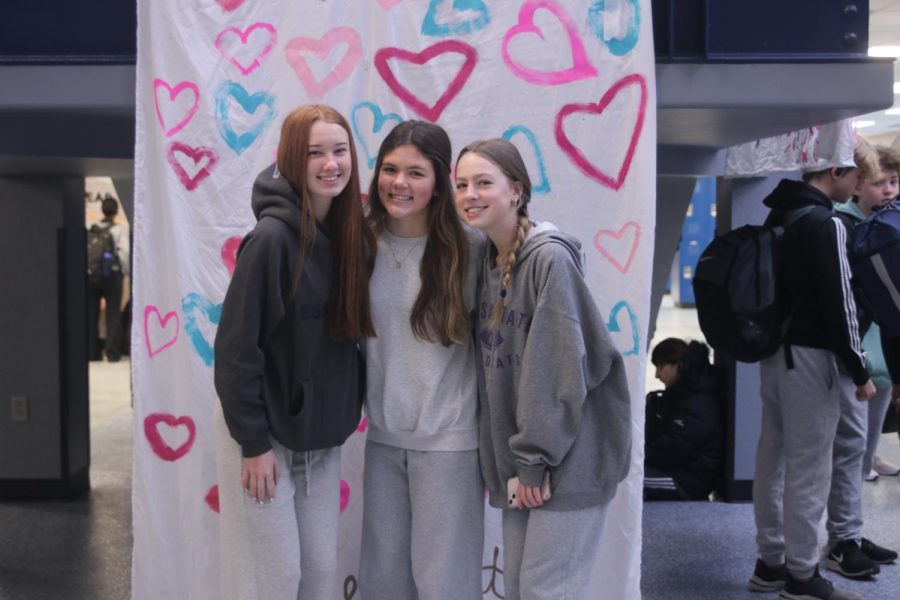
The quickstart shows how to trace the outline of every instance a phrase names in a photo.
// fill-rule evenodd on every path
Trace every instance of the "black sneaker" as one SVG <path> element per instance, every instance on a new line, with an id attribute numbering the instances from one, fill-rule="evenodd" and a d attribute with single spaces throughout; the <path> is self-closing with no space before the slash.
<path id="1" fill-rule="evenodd" d="M 834 586 L 832 582 L 821 577 L 817 567 L 811 579 L 803 581 L 793 578 L 788 571 L 784 588 L 778 597 L 786 600 L 864 600 L 862 596 Z"/>
<path id="2" fill-rule="evenodd" d="M 826 568 L 851 579 L 861 579 L 870 577 L 880 572 L 878 565 L 863 552 L 859 544 L 854 540 L 843 540 L 834 545 L 828 553 L 825 563 Z"/>
<path id="3" fill-rule="evenodd" d="M 781 590 L 785 586 L 786 569 L 784 564 L 776 567 L 769 566 L 761 560 L 757 559 L 753 575 L 748 582 L 747 586 L 750 591 L 767 593 Z"/>
<path id="4" fill-rule="evenodd" d="M 861 550 L 869 559 L 878 564 L 888 564 L 894 562 L 898 557 L 898 553 L 894 551 L 877 545 L 866 538 L 862 538 L 861 543 Z"/>

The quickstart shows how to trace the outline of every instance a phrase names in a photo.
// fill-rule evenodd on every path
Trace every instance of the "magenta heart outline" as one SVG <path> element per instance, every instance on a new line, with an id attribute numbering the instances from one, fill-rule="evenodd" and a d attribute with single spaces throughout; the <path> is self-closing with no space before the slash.
<path id="1" fill-rule="evenodd" d="M 504 62 L 514 75 L 528 82 L 540 85 L 558 85 L 598 76 L 598 72 L 589 60 L 583 43 L 577 31 L 577 27 L 571 17 L 562 6 L 551 0 L 533 0 L 522 5 L 519 12 L 517 23 L 505 33 L 502 44 L 502 55 Z M 573 65 L 567 69 L 547 72 L 528 69 L 515 61 L 509 51 L 509 44 L 514 36 L 524 33 L 535 33 L 541 40 L 545 39 L 544 34 L 534 23 L 534 13 L 540 9 L 546 9 L 558 19 L 566 31 L 569 40 Z"/>
<path id="2" fill-rule="evenodd" d="M 177 84 L 174 88 L 161 78 L 153 79 L 155 109 L 160 124 L 168 139 L 183 129 L 193 117 L 199 108 L 200 94 L 199 89 L 196 83 L 189 81 L 183 81 Z M 172 127 L 167 129 L 160 109 L 158 91 L 159 87 L 164 87 L 169 92 L 169 100 L 172 101 L 179 95 L 186 90 L 191 91 L 194 95 L 194 102 L 187 115 Z"/>
<path id="3" fill-rule="evenodd" d="M 644 123 L 648 96 L 646 81 L 641 74 L 630 74 L 617 81 L 608 89 L 597 103 L 578 103 L 565 105 L 556 116 L 554 132 L 557 143 L 575 165 L 587 175 L 605 186 L 617 191 L 621 188 L 628 173 Z M 563 128 L 563 120 L 571 114 L 581 112 L 597 115 L 601 114 L 618 94 L 628 85 L 638 85 L 640 90 L 640 100 L 636 122 L 625 156 L 614 178 L 591 163 L 584 155 L 567 137 Z"/>
<path id="4" fill-rule="evenodd" d="M 217 154 L 213 148 L 203 146 L 195 148 L 183 143 L 175 141 L 171 143 L 167 151 L 167 160 L 170 164 L 184 187 L 189 191 L 196 189 L 200 182 L 210 175 L 213 167 L 217 162 L 218 158 Z M 209 159 L 207 164 L 202 168 L 191 178 L 175 157 L 175 152 L 179 152 L 188 156 L 197 164 L 204 157 Z"/>
<path id="5" fill-rule="evenodd" d="M 144 331 L 145 341 L 149 355 L 152 358 L 167 348 L 175 344 L 178 338 L 180 327 L 180 320 L 176 311 L 170 311 L 163 317 L 157 307 L 152 305 L 146 305 L 144 313 Z M 167 322 L 174 317 L 175 321 L 175 335 L 159 347 L 155 349 L 152 347 L 149 332 L 149 323 L 150 315 L 155 313 L 161 328 L 165 329 Z"/>
<path id="6" fill-rule="evenodd" d="M 641 233 L 641 227 L 636 221 L 628 221 L 618 231 L 608 230 L 599 230 L 594 237 L 594 245 L 598 252 L 623 274 L 628 271 L 635 256 L 640 241 Z M 617 240 L 621 240 L 627 229 L 635 229 L 634 238 L 627 258 L 623 264 L 615 257 L 602 245 L 602 237 L 611 237 Z"/>
<path id="7" fill-rule="evenodd" d="M 232 236 L 225 240 L 221 248 L 220 255 L 223 263 L 231 276 L 233 276 L 236 262 L 236 254 L 239 247 L 245 236 Z"/>
<path id="8" fill-rule="evenodd" d="M 215 0 L 221 6 L 224 11 L 230 12 L 235 10 L 243 4 L 247 0 Z"/>
<path id="9" fill-rule="evenodd" d="M 258 22 L 251 25 L 242 31 L 234 27 L 229 27 L 220 32 L 215 41 L 215 46 L 219 53 L 232 64 L 237 67 L 242 74 L 246 76 L 253 72 L 272 51 L 277 42 L 277 33 L 275 27 L 268 23 Z M 234 33 L 238 35 L 241 40 L 243 46 L 247 45 L 250 34 L 257 29 L 262 29 L 268 31 L 270 35 L 269 43 L 260 51 L 259 55 L 255 57 L 252 63 L 249 67 L 244 67 L 237 59 L 237 57 L 229 53 L 224 47 L 222 41 L 223 37 L 229 33 Z"/>
<path id="10" fill-rule="evenodd" d="M 376 52 L 373 61 L 377 71 L 394 94 L 418 114 L 435 123 L 446 107 L 461 90 L 476 66 L 478 54 L 475 48 L 458 40 L 447 40 L 436 43 L 417 53 L 394 47 L 381 48 Z M 401 84 L 386 62 L 393 57 L 421 66 L 436 56 L 449 52 L 463 54 L 465 60 L 460 70 L 434 105 L 429 107 Z"/>
<path id="11" fill-rule="evenodd" d="M 295 74 L 306 89 L 311 99 L 318 100 L 323 98 L 328 91 L 348 78 L 358 65 L 361 60 L 363 52 L 361 39 L 358 32 L 350 27 L 337 27 L 325 33 L 321 38 L 297 37 L 288 42 L 284 51 L 285 57 Z M 347 44 L 347 50 L 343 58 L 321 82 L 316 81 L 307 62 L 300 53 L 306 51 L 323 58 L 328 56 L 331 49 L 337 44 L 342 43 Z"/>
<path id="12" fill-rule="evenodd" d="M 174 462 L 188 453 L 193 445 L 196 435 L 196 427 L 194 421 L 188 416 L 175 417 L 174 415 L 166 413 L 154 413 L 147 416 L 144 420 L 144 432 L 153 452 L 162 459 L 169 462 Z M 188 431 L 188 439 L 182 444 L 176 448 L 171 448 L 162 437 L 158 429 L 160 422 L 172 427 L 185 426 Z"/>

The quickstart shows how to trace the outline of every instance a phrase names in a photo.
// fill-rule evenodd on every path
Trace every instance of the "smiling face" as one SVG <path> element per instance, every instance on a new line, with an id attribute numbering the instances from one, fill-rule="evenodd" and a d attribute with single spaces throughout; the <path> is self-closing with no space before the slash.
<path id="1" fill-rule="evenodd" d="M 464 219 L 470 226 L 483 230 L 493 238 L 492 232 L 506 235 L 515 228 L 518 218 L 517 209 L 514 203 L 522 195 L 522 185 L 509 179 L 496 164 L 473 152 L 468 152 L 459 159 L 456 169 L 456 202 L 457 208 Z"/>
<path id="2" fill-rule="evenodd" d="M 857 190 L 858 202 L 858 206 L 866 216 L 888 204 L 898 195 L 898 172 L 892 169 L 882 168 L 883 177 L 876 181 L 866 180 L 860 180 Z"/>
<path id="3" fill-rule="evenodd" d="M 309 139 L 306 172 L 306 185 L 310 200 L 314 206 L 327 204 L 345 188 L 351 177 L 352 165 L 348 133 L 341 125 L 324 121 L 320 119 L 311 125 Z"/>
<path id="4" fill-rule="evenodd" d="M 425 156 L 413 145 L 402 145 L 395 148 L 385 155 L 378 173 L 378 193 L 379 199 L 386 212 L 386 225 L 393 234 L 409 237 L 423 235 L 428 232 L 428 208 L 435 194 L 436 177 L 432 161 Z"/>

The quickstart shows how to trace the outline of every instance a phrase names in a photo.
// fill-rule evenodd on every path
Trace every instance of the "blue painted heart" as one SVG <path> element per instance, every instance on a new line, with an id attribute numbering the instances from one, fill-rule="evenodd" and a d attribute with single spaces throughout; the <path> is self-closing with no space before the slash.
<path id="1" fill-rule="evenodd" d="M 421 27 L 421 33 L 426 36 L 437 37 L 450 37 L 468 34 L 483 29 L 490 23 L 491 19 L 487 6 L 482 0 L 452 0 L 452 13 L 443 8 L 451 0 L 431 0 Z M 438 12 L 445 14 L 439 23 Z"/>
<path id="2" fill-rule="evenodd" d="M 551 184 L 548 177 L 542 151 L 540 147 L 536 136 L 530 129 L 522 125 L 512 125 L 500 136 L 504 139 L 511 142 L 516 135 L 524 136 L 533 150 L 537 165 L 537 170 L 539 177 L 537 184 L 532 186 L 532 194 L 535 195 L 545 194 L 551 191 Z M 529 172 L 534 173 L 534 171 Z"/>
<path id="3" fill-rule="evenodd" d="M 377 159 L 377 146 L 381 144 L 374 144 L 370 147 L 362 131 L 359 119 L 359 112 L 362 110 L 368 110 L 373 116 L 373 122 L 371 128 L 371 132 L 375 134 L 382 133 L 383 135 L 388 133 L 388 129 L 382 132 L 387 122 L 393 122 L 396 124 L 403 122 L 403 118 L 399 115 L 395 113 L 388 113 L 384 114 L 379 106 L 372 102 L 360 102 L 353 107 L 351 113 L 351 124 L 355 138 L 361 146 L 366 158 L 367 164 L 370 169 L 374 167 Z M 368 136 L 368 128 L 366 132 Z"/>
<path id="4" fill-rule="evenodd" d="M 244 87 L 234 81 L 226 81 L 216 90 L 216 118 L 218 131 L 226 143 L 238 156 L 256 141 L 268 127 L 274 119 L 277 113 L 275 106 L 275 96 L 266 92 L 258 92 L 251 95 Z M 233 120 L 231 115 L 232 101 L 236 102 L 244 112 L 250 115 L 254 115 L 260 107 L 264 106 L 265 110 L 255 123 L 242 133 L 238 133 L 232 125 Z"/>
<path id="5" fill-rule="evenodd" d="M 194 292 L 190 292 L 182 298 L 183 326 L 190 339 L 194 349 L 207 366 L 212 366 L 214 357 L 213 341 L 206 338 L 198 320 L 198 316 L 204 316 L 211 325 L 218 326 L 221 316 L 223 304 L 216 304 L 201 294 Z"/>
<path id="6" fill-rule="evenodd" d="M 615 305 L 611 311 L 609 321 L 607 325 L 608 329 L 612 335 L 621 331 L 618 318 L 618 314 L 624 310 L 627 314 L 631 330 L 631 347 L 623 352 L 623 356 L 636 355 L 640 352 L 640 332 L 637 317 L 633 310 L 627 301 L 622 300 Z"/>

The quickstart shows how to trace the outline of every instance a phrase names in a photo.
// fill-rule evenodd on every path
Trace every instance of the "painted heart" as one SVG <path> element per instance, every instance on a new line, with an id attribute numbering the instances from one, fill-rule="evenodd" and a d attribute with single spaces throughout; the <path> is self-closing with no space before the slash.
<path id="1" fill-rule="evenodd" d="M 277 41 L 277 34 L 273 25 L 267 23 L 257 22 L 242 31 L 233 27 L 226 28 L 218 35 L 215 41 L 215 46 L 219 53 L 238 69 L 244 76 L 252 73 L 271 52 Z M 250 39 L 252 35 L 254 39 L 252 44 Z M 258 41 L 262 39 L 262 44 Z"/>
<path id="2" fill-rule="evenodd" d="M 638 74 L 632 74 L 622 78 L 610 87 L 598 103 L 576 104 L 565 105 L 556 116 L 554 132 L 557 143 L 575 165 L 588 176 L 614 190 L 620 190 L 628 173 L 644 123 L 648 94 L 645 78 Z M 628 146 L 620 163 L 609 170 L 604 170 L 591 162 L 567 136 L 564 130 L 564 120 L 572 115 L 587 115 L 604 116 L 604 111 L 617 96 L 629 86 L 638 86 L 640 98 L 634 114 L 635 119 Z M 617 122 L 623 121 L 622 111 L 617 111 L 607 116 Z M 609 136 L 609 140 L 617 140 L 617 136 Z M 588 138 L 591 143 L 595 143 L 595 138 Z"/>
<path id="3" fill-rule="evenodd" d="M 445 16 L 439 23 L 438 12 L 449 12 L 442 10 L 450 0 L 431 0 L 421 27 L 421 33 L 426 36 L 441 37 L 448 37 L 468 34 L 483 29 L 489 24 L 491 19 L 487 7 L 482 0 L 452 0 L 452 14 Z"/>
<path id="4" fill-rule="evenodd" d="M 371 128 L 371 133 L 386 135 L 389 131 L 389 129 L 382 132 L 386 123 L 393 122 L 396 124 L 403 122 L 403 118 L 399 115 L 395 113 L 391 113 L 383 114 L 379 106 L 371 102 L 362 102 L 355 105 L 351 112 L 351 124 L 355 138 L 363 149 L 369 169 L 373 168 L 377 160 L 377 151 L 381 142 L 369 144 L 366 140 L 368 135 L 363 135 L 363 130 L 360 123 L 359 111 L 367 111 L 371 113 L 373 117 L 373 122 Z M 368 133 L 369 129 L 368 127 L 364 130 Z"/>
<path id="5" fill-rule="evenodd" d="M 383 48 L 377 51 L 374 57 L 374 64 L 379 74 L 394 94 L 415 112 L 430 121 L 436 121 L 447 106 L 460 91 L 474 69 L 477 61 L 477 51 L 472 46 L 456 40 L 447 40 L 435 44 L 418 53 L 408 51 L 393 47 Z M 400 83 L 388 64 L 389 59 L 396 59 L 421 66 L 436 57 L 447 53 L 455 53 L 462 54 L 465 60 L 462 66 L 447 88 L 433 105 L 429 106 Z"/>
<path id="6" fill-rule="evenodd" d="M 640 225 L 632 220 L 622 226 L 618 231 L 606 230 L 601 230 L 596 233 L 593 240 L 595 248 L 612 264 L 623 274 L 627 272 L 633 260 L 640 241 L 641 231 Z"/>
<path id="7" fill-rule="evenodd" d="M 532 195 L 547 194 L 551 189 L 551 185 L 547 173 L 542 151 L 540 147 L 536 135 L 528 128 L 521 125 L 515 125 L 510 127 L 500 136 L 507 141 L 512 141 L 515 136 L 520 135 L 525 137 L 532 149 L 536 160 L 538 176 L 538 181 L 536 185 L 532 185 Z"/>
<path id="8" fill-rule="evenodd" d="M 378 0 L 378 4 L 385 10 L 389 10 L 401 2 L 403 0 Z"/>
<path id="9" fill-rule="evenodd" d="M 348 483 L 342 479 L 340 483 L 340 513 L 343 513 L 346 509 L 349 502 L 350 496 L 350 488 Z"/>
<path id="10" fill-rule="evenodd" d="M 222 304 L 214 304 L 207 298 L 195 292 L 190 292 L 182 298 L 182 312 L 184 316 L 184 329 L 188 335 L 195 350 L 207 366 L 212 366 L 214 358 L 214 349 L 211 340 L 207 339 L 198 320 L 198 313 L 204 316 L 211 325 L 218 325 L 222 310 Z"/>
<path id="11" fill-rule="evenodd" d="M 260 92 L 250 95 L 246 89 L 236 82 L 226 81 L 216 91 L 216 102 L 217 126 L 221 136 L 231 149 L 239 155 L 257 140 L 274 119 L 277 113 L 275 106 L 275 96 L 266 92 Z M 232 117 L 230 113 L 232 100 L 237 103 L 247 115 L 254 115 L 260 106 L 265 106 L 266 110 L 262 116 L 242 134 L 237 133 L 231 123 Z"/>
<path id="12" fill-rule="evenodd" d="M 243 236 L 232 236 L 227 239 L 222 246 L 221 251 L 221 257 L 222 261 L 229 273 L 229 275 L 233 275 L 235 267 L 237 252 L 240 245 L 243 240 Z"/>
<path id="13" fill-rule="evenodd" d="M 612 3 L 607 0 L 597 0 L 588 10 L 588 21 L 596 37 L 607 46 L 611 54 L 615 56 L 623 56 L 635 48 L 639 38 L 641 23 L 640 0 L 616 0 Z M 606 4 L 612 4 L 608 10 Z"/>
<path id="14" fill-rule="evenodd" d="M 149 355 L 151 358 L 177 342 L 179 332 L 179 318 L 176 311 L 170 311 L 163 317 L 157 307 L 152 305 L 146 305 L 144 313 L 144 336 Z M 173 327 L 166 327 L 171 320 Z M 150 317 L 155 314 L 155 318 Z"/>
<path id="15" fill-rule="evenodd" d="M 611 334 L 619 333 L 621 329 L 619 322 L 619 313 L 624 311 L 628 317 L 629 325 L 631 329 L 631 344 L 630 348 L 623 352 L 623 356 L 632 355 L 637 355 L 640 350 L 640 336 L 637 318 L 632 308 L 627 302 L 623 300 L 617 303 L 612 309 L 607 327 Z"/>
<path id="16" fill-rule="evenodd" d="M 176 417 L 166 413 L 154 413 L 147 416 L 144 420 L 144 432 L 153 452 L 163 460 L 172 462 L 186 455 L 190 450 L 194 442 L 196 434 L 196 427 L 193 419 L 187 416 Z M 187 439 L 181 444 L 174 448 L 165 441 L 159 429 L 161 425 L 171 429 L 183 427 L 187 429 Z"/>
<path id="17" fill-rule="evenodd" d="M 359 35 L 352 27 L 338 27 L 329 31 L 321 39 L 298 37 L 290 40 L 285 48 L 285 58 L 312 99 L 319 100 L 330 90 L 349 77 L 362 58 L 362 43 Z M 340 44 L 345 44 L 347 48 L 342 59 L 321 81 L 316 80 L 303 53 L 309 53 L 322 60 L 326 60 L 334 48 Z"/>
<path id="18" fill-rule="evenodd" d="M 160 124 L 167 138 L 172 137 L 187 125 L 199 108 L 200 93 L 197 85 L 190 81 L 183 81 L 172 87 L 165 80 L 157 78 L 153 80 L 156 113 Z M 183 93 L 193 97 L 188 99 L 192 104 L 186 108 L 184 101 L 178 99 Z M 163 89 L 168 93 L 164 95 L 163 105 L 161 106 L 160 93 Z M 166 121 L 175 121 L 174 125 L 169 126 Z M 167 116 L 163 116 L 164 111 Z"/>
<path id="19" fill-rule="evenodd" d="M 210 175 L 212 169 L 218 161 L 218 157 L 214 149 L 207 147 L 199 147 L 195 148 L 183 143 L 175 141 L 170 144 L 167 150 L 167 160 L 172 167 L 182 185 L 189 191 L 193 191 L 205 179 Z M 184 158 L 191 162 L 185 163 Z M 184 168 L 186 163 L 189 168 Z"/>
<path id="20" fill-rule="evenodd" d="M 218 514 L 220 511 L 219 494 L 219 490 L 218 485 L 213 485 L 208 491 L 204 499 L 209 508 Z"/>
<path id="21" fill-rule="evenodd" d="M 367 417 L 363 417 L 360 423 L 357 428 L 358 433 L 359 432 L 365 432 L 367 429 L 368 425 L 368 421 Z"/>
<path id="22" fill-rule="evenodd" d="M 242 5 L 246 0 L 215 0 L 225 11 L 233 11 Z"/>
<path id="23" fill-rule="evenodd" d="M 532 0 L 522 5 L 519 12 L 518 22 L 504 34 L 502 46 L 502 55 L 504 62 L 514 75 L 528 82 L 540 85 L 558 85 L 597 76 L 597 71 L 588 59 L 582 40 L 578 34 L 576 25 L 564 8 L 552 0 Z M 509 47 L 512 40 L 518 35 L 529 34 L 536 36 L 543 41 L 548 41 L 544 33 L 534 22 L 534 13 L 541 9 L 549 11 L 557 18 L 566 32 L 569 42 L 572 66 L 567 69 L 552 71 L 542 71 L 530 69 L 511 56 Z M 535 52 L 533 55 L 555 57 L 556 51 L 551 52 Z"/>

